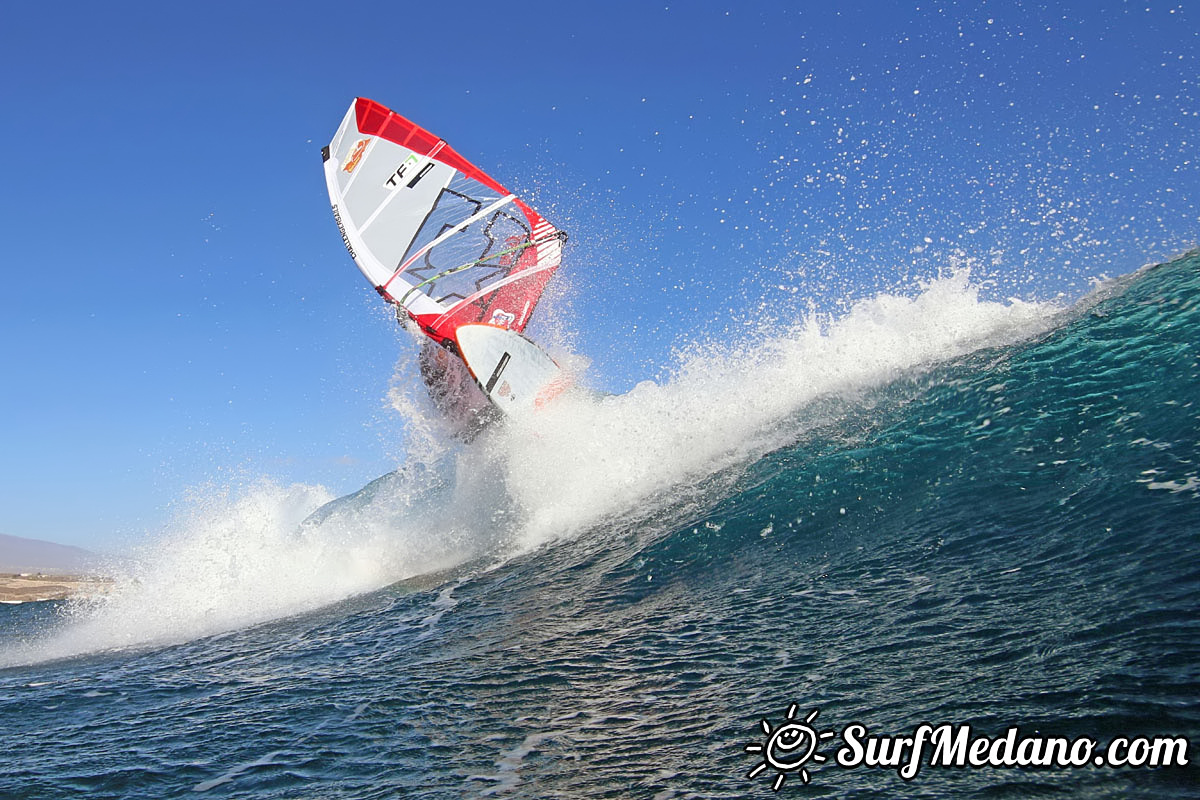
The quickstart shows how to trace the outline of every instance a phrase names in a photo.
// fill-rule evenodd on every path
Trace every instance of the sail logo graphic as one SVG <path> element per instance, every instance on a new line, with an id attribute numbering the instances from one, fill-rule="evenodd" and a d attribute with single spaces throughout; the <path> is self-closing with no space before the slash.
<path id="1" fill-rule="evenodd" d="M 770 766 L 777 772 L 772 788 L 776 792 L 782 787 L 789 773 L 798 771 L 803 783 L 808 784 L 812 778 L 806 767 L 807 762 L 822 763 L 828 759 L 818 752 L 821 741 L 836 736 L 836 731 L 818 732 L 811 724 L 819 714 L 819 709 L 814 709 L 800 722 L 794 722 L 798 706 L 792 703 L 786 714 L 787 722 L 773 730 L 767 718 L 762 719 L 760 724 L 766 738 L 764 742 L 745 745 L 745 752 L 762 754 L 763 760 L 747 773 L 747 778 L 755 778 Z"/>
<path id="2" fill-rule="evenodd" d="M 410 153 L 402 163 L 388 178 L 384 183 L 385 188 L 396 189 L 401 186 L 410 168 L 415 169 L 422 160 L 414 153 Z M 414 188 L 419 181 L 435 166 L 433 160 L 428 160 L 419 170 L 415 176 L 406 184 L 408 188 Z"/>
<path id="3" fill-rule="evenodd" d="M 370 139 L 361 139 L 355 146 L 342 169 L 346 173 L 352 173 L 361 161 Z"/>
<path id="4" fill-rule="evenodd" d="M 499 309 L 494 310 L 489 324 L 500 327 L 509 328 L 516 321 L 516 315 Z"/>

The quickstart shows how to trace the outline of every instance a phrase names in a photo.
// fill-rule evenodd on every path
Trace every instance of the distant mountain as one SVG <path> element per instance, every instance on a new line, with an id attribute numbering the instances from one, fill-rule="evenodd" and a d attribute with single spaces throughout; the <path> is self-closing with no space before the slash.
<path id="1" fill-rule="evenodd" d="M 66 574 L 80 574 L 88 572 L 96 558 L 94 554 L 82 548 L 55 543 L 47 541 L 0 534 L 0 573 L 36 572 Z"/>

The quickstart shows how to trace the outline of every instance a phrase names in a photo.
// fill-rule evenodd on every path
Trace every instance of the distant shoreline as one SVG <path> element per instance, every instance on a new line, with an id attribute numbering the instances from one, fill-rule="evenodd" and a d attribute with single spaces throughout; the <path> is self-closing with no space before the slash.
<path id="1" fill-rule="evenodd" d="M 107 590 L 110 582 L 102 578 L 63 574 L 35 573 L 8 573 L 0 574 L 0 604 L 15 604 L 52 600 L 60 600 L 79 595 L 101 593 Z"/>

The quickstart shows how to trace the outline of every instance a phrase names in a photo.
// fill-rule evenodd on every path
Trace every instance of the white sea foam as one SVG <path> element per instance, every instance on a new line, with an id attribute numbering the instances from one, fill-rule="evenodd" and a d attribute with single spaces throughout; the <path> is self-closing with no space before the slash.
<path id="1" fill-rule="evenodd" d="M 240 492 L 203 491 L 171 528 L 133 556 L 106 597 L 74 607 L 61 628 L 44 639 L 0 652 L 0 663 L 26 662 L 110 648 L 183 641 L 299 613 L 409 577 L 441 570 L 484 555 L 511 555 L 663 502 L 722 469 L 750 462 L 797 436 L 789 426 L 795 414 L 817 399 L 851 398 L 903 376 L 982 348 L 1016 341 L 1050 327 L 1056 308 L 1047 304 L 983 301 L 964 271 L 923 284 L 909 296 L 886 293 L 858 303 L 837 320 L 810 317 L 781 332 L 762 333 L 750 340 L 694 346 L 682 355 L 672 378 L 660 383 L 643 382 L 624 395 L 600 397 L 581 391 L 569 393 L 544 411 L 487 433 L 471 447 L 445 447 L 433 438 L 432 410 L 409 391 L 393 391 L 393 401 L 415 435 L 405 467 L 310 523 L 299 523 L 332 497 L 321 487 L 262 482 Z"/>
<path id="2" fill-rule="evenodd" d="M 1049 304 L 982 301 L 966 270 L 924 284 L 915 296 L 883 294 L 855 305 L 837 320 L 809 318 L 780 334 L 760 336 L 752 341 L 696 346 L 683 355 L 673 378 L 663 383 L 642 382 L 627 394 L 595 399 L 576 393 L 533 417 L 511 425 L 489 444 L 508 453 L 503 464 L 511 500 L 527 515 L 520 539 L 527 548 L 590 526 L 609 515 L 619 514 L 729 466 L 745 463 L 788 442 L 796 433 L 787 426 L 794 413 L 819 397 L 853 397 L 903 376 L 982 348 L 1012 342 L 1047 329 L 1057 308 Z"/>
<path id="3" fill-rule="evenodd" d="M 0 656 L 0 664 L 31 662 L 114 648 L 180 642 L 307 611 L 356 594 L 378 589 L 405 577 L 447 568 L 472 554 L 458 551 L 462 539 L 456 531 L 431 525 L 433 505 L 414 508 L 413 500 L 429 489 L 432 476 L 419 476 L 408 482 L 411 492 L 378 492 L 361 503 L 334 511 L 320 525 L 300 525 L 305 518 L 333 497 L 322 486 L 281 486 L 264 480 L 231 496 L 225 491 L 202 492 L 167 530 L 144 545 L 116 566 L 109 591 L 69 606 L 60 627 L 43 639 L 8 647 Z"/>

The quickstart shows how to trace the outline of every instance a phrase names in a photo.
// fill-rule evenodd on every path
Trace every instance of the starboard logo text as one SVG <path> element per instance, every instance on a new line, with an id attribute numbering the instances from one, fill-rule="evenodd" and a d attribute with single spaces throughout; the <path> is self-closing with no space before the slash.
<path id="1" fill-rule="evenodd" d="M 904 782 L 916 779 L 925 765 L 931 768 L 959 767 L 988 768 L 1036 767 L 1047 768 L 1122 768 L 1187 766 L 1189 741 L 1186 737 L 1115 737 L 1102 749 L 1096 739 L 1086 736 L 1071 738 L 1022 734 L 1017 726 L 1008 727 L 1002 735 L 993 737 L 973 733 L 970 725 L 920 724 L 908 735 L 872 735 L 866 725 L 852 722 L 840 731 L 841 744 L 833 755 L 835 763 L 842 768 L 870 767 L 893 769 Z M 762 760 L 749 771 L 747 778 L 755 778 L 770 767 L 776 772 L 772 787 L 777 792 L 789 774 L 797 773 L 804 784 L 810 783 L 809 761 L 816 765 L 829 759 L 819 752 L 822 742 L 839 736 L 837 730 L 817 731 L 813 724 L 820 711 L 816 708 L 799 721 L 795 721 L 798 705 L 792 704 L 786 714 L 786 722 L 774 728 L 766 718 L 759 722 L 766 739 L 743 746 L 746 752 L 760 755 Z"/>

